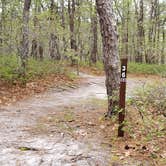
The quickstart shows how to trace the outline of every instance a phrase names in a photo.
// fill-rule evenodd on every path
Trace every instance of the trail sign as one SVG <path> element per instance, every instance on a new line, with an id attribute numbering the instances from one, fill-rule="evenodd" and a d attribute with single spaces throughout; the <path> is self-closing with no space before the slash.
<path id="1" fill-rule="evenodd" d="M 126 86 L 127 70 L 127 60 L 128 62 L 127 58 L 123 58 L 125 59 L 121 59 L 121 76 L 120 85 L 119 104 L 120 111 L 119 114 L 119 124 L 118 133 L 118 137 L 122 137 L 124 136 L 124 132 L 123 127 L 124 127 L 125 111 L 125 107 L 126 91 Z"/>
<path id="2" fill-rule="evenodd" d="M 121 67 L 121 82 L 126 82 L 127 68 L 127 66 L 123 64 Z"/>

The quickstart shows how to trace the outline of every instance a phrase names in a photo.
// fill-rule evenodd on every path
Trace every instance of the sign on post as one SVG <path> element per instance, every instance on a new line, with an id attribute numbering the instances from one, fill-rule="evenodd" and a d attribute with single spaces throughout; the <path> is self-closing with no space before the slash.
<path id="1" fill-rule="evenodd" d="M 124 126 L 125 112 L 125 108 L 126 92 L 126 86 L 127 70 L 127 60 L 128 62 L 127 58 L 123 58 L 125 59 L 121 59 L 121 73 L 120 88 L 120 93 L 119 106 L 120 110 L 119 115 L 119 124 L 118 133 L 118 137 L 122 137 L 124 136 L 124 132 L 123 128 Z"/>

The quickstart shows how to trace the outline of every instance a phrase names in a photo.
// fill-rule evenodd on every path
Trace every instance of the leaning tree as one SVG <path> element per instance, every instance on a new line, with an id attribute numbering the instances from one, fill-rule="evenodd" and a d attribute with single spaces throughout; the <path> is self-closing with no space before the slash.
<path id="1" fill-rule="evenodd" d="M 110 118 L 113 113 L 114 113 L 116 106 L 118 106 L 119 87 L 120 79 L 119 61 L 118 50 L 118 39 L 116 23 L 114 18 L 113 7 L 113 0 L 96 0 L 96 4 L 99 17 L 101 33 L 102 37 L 103 47 L 103 58 L 104 66 L 106 77 L 106 84 L 108 99 L 108 112 L 107 114 Z"/>

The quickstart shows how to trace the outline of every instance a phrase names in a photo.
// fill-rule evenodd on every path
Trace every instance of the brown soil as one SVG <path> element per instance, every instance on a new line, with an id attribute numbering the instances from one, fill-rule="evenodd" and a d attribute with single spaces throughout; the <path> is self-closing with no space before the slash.
<path id="1" fill-rule="evenodd" d="M 165 135 L 158 138 L 153 137 L 153 140 L 145 141 L 147 137 L 148 132 L 146 128 L 143 128 L 143 122 L 137 110 L 132 107 L 128 107 L 127 110 L 131 112 L 127 117 L 127 121 L 130 121 L 131 126 L 125 127 L 129 129 L 125 131 L 125 138 L 117 138 L 118 122 L 117 118 L 115 117 L 111 119 L 105 119 L 103 115 L 106 111 L 106 108 L 101 110 L 101 105 L 100 101 L 90 100 L 90 101 L 78 105 L 65 107 L 59 111 L 51 113 L 47 116 L 39 118 L 37 125 L 29 130 L 29 132 L 37 134 L 47 135 L 55 133 L 62 133 L 71 137 L 78 141 L 82 141 L 87 143 L 94 142 L 98 144 L 102 147 L 109 150 L 111 154 L 111 158 L 110 165 L 136 165 L 165 166 L 165 157 L 166 153 L 165 148 Z M 44 123 L 42 130 L 37 127 Z M 137 119 L 132 118 L 137 116 Z M 164 117 L 161 118 L 164 120 Z"/>
<path id="2" fill-rule="evenodd" d="M 53 87 L 57 88 L 63 86 L 70 86 L 73 84 L 77 84 L 79 80 L 72 80 L 67 77 L 63 75 L 50 75 L 40 78 L 36 79 L 27 83 L 25 87 L 20 84 L 21 83 L 16 83 L 12 85 L 6 82 L 4 82 L 0 81 L 0 106 L 4 105 L 8 105 L 17 101 L 19 101 L 28 98 L 33 95 L 42 93 L 46 91 L 50 88 Z"/>

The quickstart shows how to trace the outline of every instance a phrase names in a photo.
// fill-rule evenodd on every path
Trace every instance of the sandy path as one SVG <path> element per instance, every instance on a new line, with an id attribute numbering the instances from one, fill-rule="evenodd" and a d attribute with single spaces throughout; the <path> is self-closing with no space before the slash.
<path id="1" fill-rule="evenodd" d="M 59 110 L 59 108 L 69 105 L 79 104 L 78 103 L 83 100 L 87 100 L 91 98 L 97 98 L 102 99 L 106 98 L 104 83 L 105 77 L 100 77 L 92 76 L 84 74 L 81 74 L 83 81 L 79 87 L 74 89 L 68 89 L 64 91 L 57 91 L 57 89 L 51 89 L 47 92 L 33 97 L 29 99 L 18 102 L 10 106 L 0 108 L 0 165 L 5 166 L 50 166 L 48 165 L 55 166 L 107 166 L 109 162 L 109 153 L 107 150 L 103 150 L 97 143 L 93 143 L 89 146 L 88 144 L 79 141 L 64 135 L 61 133 L 55 133 L 54 135 L 42 136 L 33 135 L 28 132 L 27 133 L 27 129 L 35 124 L 37 119 L 42 116 L 47 115 L 52 112 Z M 146 82 L 146 77 L 137 79 L 133 78 L 129 78 L 128 81 L 127 95 L 130 96 L 133 94 L 133 90 L 138 87 L 143 86 Z M 19 147 L 27 147 L 32 148 L 29 150 L 25 150 Z"/>

